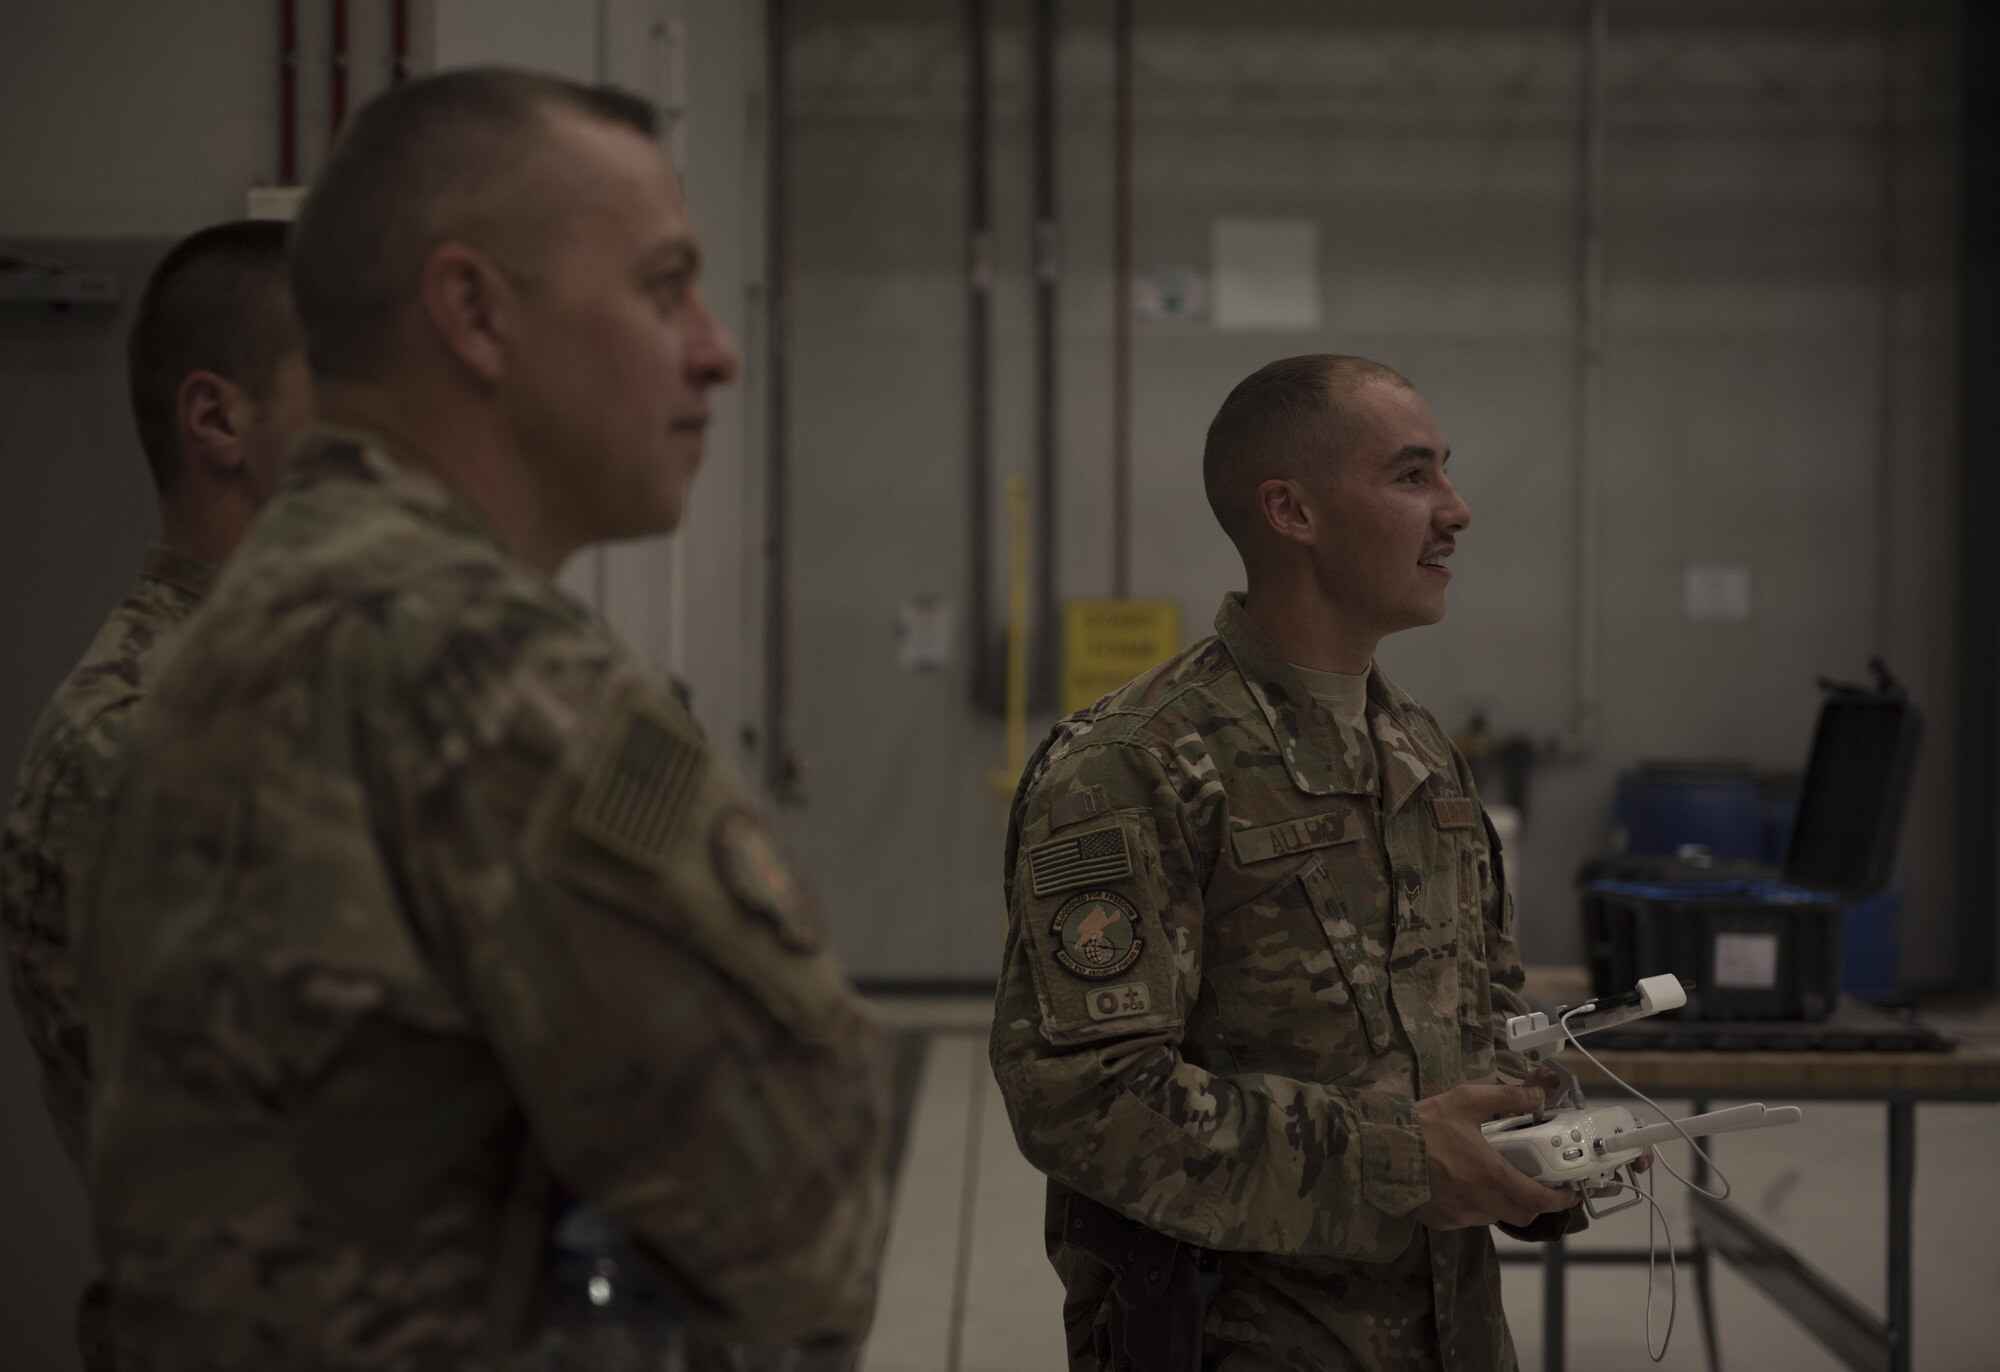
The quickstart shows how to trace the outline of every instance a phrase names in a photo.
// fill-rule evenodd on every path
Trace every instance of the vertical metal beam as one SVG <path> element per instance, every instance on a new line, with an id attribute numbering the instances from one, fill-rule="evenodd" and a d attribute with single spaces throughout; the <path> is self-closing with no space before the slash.
<path id="1" fill-rule="evenodd" d="M 1566 1361 L 1566 1263 L 1565 1240 L 1557 1239 L 1544 1244 L 1543 1251 L 1544 1289 L 1543 1298 L 1543 1312 L 1544 1372 L 1564 1372 Z"/>
<path id="2" fill-rule="evenodd" d="M 987 0 L 966 0 L 966 50 L 968 101 L 966 128 L 967 222 L 967 464 L 968 498 L 967 588 L 971 681 L 975 702 L 991 709 L 1001 709 L 1004 697 L 1001 661 L 994 633 L 991 597 L 992 524 L 991 363 L 992 297 L 994 271 L 990 142 L 991 105 L 989 47 L 989 6 Z"/>
<path id="3" fill-rule="evenodd" d="M 1596 743 L 1601 622 L 1600 531 L 1603 366 L 1604 360 L 1604 277 L 1603 187 L 1606 173 L 1608 97 L 1606 67 L 1609 39 L 1609 0 L 1586 0 L 1583 61 L 1583 100 L 1579 168 L 1578 346 L 1577 350 L 1576 585 L 1574 608 L 1576 645 L 1573 717 L 1561 751 L 1574 755 L 1586 752 Z"/>
<path id="4" fill-rule="evenodd" d="M 1055 695 L 1060 616 L 1057 576 L 1058 522 L 1058 286 L 1060 269 L 1058 212 L 1055 66 L 1057 42 L 1055 0 L 1034 0 L 1032 27 L 1034 86 L 1035 452 L 1033 472 L 1035 625 L 1030 657 L 1032 676 L 1029 697 L 1035 708 L 1045 708 Z"/>
<path id="5" fill-rule="evenodd" d="M 1693 1259 L 1706 1366 L 1709 1372 L 1721 1372 L 1716 1326 L 1712 1276 L 1713 1270 L 1713 1254 L 1698 1223 L 1693 1225 Z M 1710 1159 L 1717 1144 L 1713 1140 L 1695 1154 L 1692 1167 L 1692 1185 L 1696 1190 L 1707 1191 L 1710 1172 Z M 1707 1112 L 1709 1101 L 1699 1098 L 1692 1102 L 1691 1113 L 1696 1116 Z"/>
<path id="6" fill-rule="evenodd" d="M 1963 0 L 1964 105 L 1959 189 L 1962 215 L 1959 328 L 1959 412 L 1956 542 L 1956 726 L 1958 734 L 1954 840 L 1958 867 L 1954 905 L 1959 923 L 1959 975 L 1969 988 L 1991 990 L 2000 982 L 2000 963 L 1996 963 L 1996 924 L 2000 922 L 2000 687 L 2000 578 L 1993 577 L 1988 554 L 1991 513 L 2000 506 L 2000 391 L 1991 381 L 2000 371 L 2000 0 Z"/>
<path id="7" fill-rule="evenodd" d="M 591 571 L 592 593 L 592 608 L 598 616 L 608 622 L 611 614 L 609 588 L 609 566 L 610 550 L 608 545 L 600 544 L 584 551 Z M 609 0 L 595 0 L 593 36 L 593 82 L 601 87 L 610 84 L 609 29 Z"/>
<path id="8" fill-rule="evenodd" d="M 767 394 L 765 552 L 766 557 L 763 764 L 763 784 L 776 803 L 797 801 L 798 766 L 790 745 L 788 711 L 789 637 L 789 402 L 792 296 L 790 261 L 789 92 L 789 0 L 766 0 L 766 212 Z"/>
<path id="9" fill-rule="evenodd" d="M 1912 1280 L 1913 1199 L 1916 1159 L 1914 1103 L 1899 1099 L 1888 1106 L 1888 1257 L 1887 1324 L 1891 1372 L 1908 1372 L 1913 1365 L 1911 1356 L 1913 1324 Z"/>
<path id="10" fill-rule="evenodd" d="M 1900 289 L 1900 256 L 1898 231 L 1899 179 L 1899 107 L 1900 17 L 1898 0 L 1881 0 L 1882 76 L 1879 187 L 1880 216 L 1879 273 L 1878 433 L 1875 460 L 1876 558 L 1872 633 L 1875 655 L 1893 664 L 1900 661 L 1893 642 L 1893 594 L 1897 421 L 1898 306 Z"/>
<path id="11" fill-rule="evenodd" d="M 1112 245 L 1113 308 L 1112 559 L 1112 593 L 1115 598 L 1128 598 L 1131 587 L 1131 279 L 1131 104 L 1133 20 L 1133 0 L 1116 0 L 1114 15 L 1114 99 Z"/>
<path id="12" fill-rule="evenodd" d="M 286 186 L 297 185 L 297 75 L 298 71 L 297 0 L 280 0 L 279 9 L 280 39 L 280 80 L 279 183 Z"/>

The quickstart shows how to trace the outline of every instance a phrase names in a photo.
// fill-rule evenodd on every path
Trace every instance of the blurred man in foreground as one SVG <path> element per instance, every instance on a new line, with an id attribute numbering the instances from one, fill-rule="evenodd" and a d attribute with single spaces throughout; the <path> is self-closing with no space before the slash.
<path id="1" fill-rule="evenodd" d="M 134 714 L 177 645 L 179 633 L 276 484 L 285 449 L 305 421 L 311 398 L 303 351 L 285 279 L 286 228 L 279 222 L 240 221 L 210 226 L 175 244 L 149 278 L 128 343 L 128 382 L 138 434 L 159 501 L 161 540 L 146 551 L 137 582 L 56 689 L 28 742 L 0 850 L 0 938 L 20 1020 L 40 1065 L 42 1093 L 61 1146 L 80 1171 L 84 1168 L 91 1061 L 72 950 L 90 881 L 98 868 L 110 797 L 124 760 Z M 80 1312 L 79 1333 L 88 1365 L 99 1359 L 102 1287 L 93 1285 Z"/>
<path id="2" fill-rule="evenodd" d="M 812 896 L 673 697 L 550 578 L 582 546 L 675 528 L 702 450 L 707 390 L 734 377 L 739 359 L 698 289 L 699 249 L 642 101 L 523 73 L 467 70 L 400 87 L 361 112 L 314 188 L 295 228 L 291 272 L 324 425 L 301 442 L 283 488 L 218 586 L 150 710 L 119 816 L 119 851 L 85 955 L 85 997 L 103 1053 L 92 1157 L 93 1194 L 121 1356 L 147 1369 L 444 1368 L 505 1365 L 529 1341 L 549 1225 L 549 1178 L 623 1227 L 699 1339 L 856 1339 L 869 1323 L 884 1212 L 885 1052 L 828 947 Z"/>
<path id="3" fill-rule="evenodd" d="M 1312 1368 L 1490 1372 L 1515 1366 L 1488 1224 L 1512 1224 L 1520 1237 L 1554 1238 L 1569 1228 L 1577 1195 L 1536 1185 L 1504 1163 L 1478 1132 L 1483 1119 L 1528 1110 L 1541 1100 L 1516 1056 L 1496 1046 L 1507 1016 L 1526 1011 L 1501 850 L 1461 759 L 1434 718 L 1391 682 L 1373 658 L 1381 638 L 1443 617 L 1450 556 L 1471 515 L 1446 473 L 1449 451 L 1424 401 L 1402 376 L 1365 358 L 1312 355 L 1271 363 L 1236 386 L 1210 425 L 1203 462 L 1208 501 L 1244 560 L 1248 592 L 1224 597 L 1213 636 L 1057 726 L 1024 771 L 1006 850 L 1010 924 L 992 1039 L 992 1062 L 1024 1154 L 1050 1177 L 1047 1241 L 1068 1292 L 1064 1312 L 1071 1369 L 1256 1372 Z"/>

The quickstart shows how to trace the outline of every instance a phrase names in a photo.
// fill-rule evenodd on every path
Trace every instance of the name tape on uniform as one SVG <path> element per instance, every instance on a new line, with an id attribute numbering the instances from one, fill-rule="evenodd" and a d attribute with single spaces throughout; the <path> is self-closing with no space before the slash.
<path id="1" fill-rule="evenodd" d="M 1232 834 L 1232 842 L 1238 863 L 1249 864 L 1359 839 L 1359 826 L 1350 823 L 1347 814 L 1332 813 L 1287 820 L 1272 824 L 1239 830 Z"/>

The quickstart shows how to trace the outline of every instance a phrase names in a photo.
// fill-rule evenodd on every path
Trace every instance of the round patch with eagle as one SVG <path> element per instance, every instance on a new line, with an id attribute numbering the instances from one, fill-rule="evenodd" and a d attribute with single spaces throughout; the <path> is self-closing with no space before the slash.
<path id="1" fill-rule="evenodd" d="M 1080 977 L 1095 979 L 1113 977 L 1130 968 L 1140 957 L 1145 941 L 1138 935 L 1139 913 L 1127 899 L 1110 891 L 1096 890 L 1082 893 L 1065 902 L 1052 919 L 1051 932 L 1060 940 L 1054 956 L 1065 969 Z"/>
<path id="2" fill-rule="evenodd" d="M 822 940 L 822 927 L 816 898 L 794 873 L 762 819 L 744 807 L 725 808 L 714 824 L 712 843 L 715 866 L 723 884 L 742 907 L 766 921 L 783 944 L 798 951 L 812 951 Z"/>

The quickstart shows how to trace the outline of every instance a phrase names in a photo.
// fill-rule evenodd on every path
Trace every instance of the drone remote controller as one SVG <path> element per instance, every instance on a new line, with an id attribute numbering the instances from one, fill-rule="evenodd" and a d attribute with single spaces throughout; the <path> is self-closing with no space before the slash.
<path id="1" fill-rule="evenodd" d="M 1650 1144 L 1794 1123 L 1802 1117 L 1798 1107 L 1746 1104 L 1681 1120 L 1642 1125 L 1624 1106 L 1588 1108 L 1578 1079 L 1566 1068 L 1545 1059 L 1574 1036 L 1621 1024 L 1686 1004 L 1686 991 L 1675 976 L 1661 975 L 1642 979 L 1633 991 L 1595 999 L 1576 1008 L 1514 1017 L 1506 1026 L 1507 1047 L 1560 1078 L 1562 1089 L 1535 1112 L 1484 1124 L 1481 1132 L 1514 1168 L 1547 1186 L 1582 1188 L 1588 1213 L 1599 1218 L 1641 1202 L 1632 1168 Z M 1589 1190 L 1621 1185 L 1631 1191 L 1629 1200 L 1600 1210 L 1590 1206 Z"/>
<path id="2" fill-rule="evenodd" d="M 1680 1120 L 1642 1126 L 1625 1106 L 1559 1110 L 1538 1121 L 1533 1114 L 1487 1123 L 1481 1131 L 1508 1162 L 1525 1175 L 1550 1186 L 1606 1187 L 1623 1181 L 1620 1171 L 1639 1159 L 1646 1147 L 1683 1136 L 1691 1138 L 1794 1123 L 1802 1117 L 1798 1107 L 1747 1104 Z"/>

